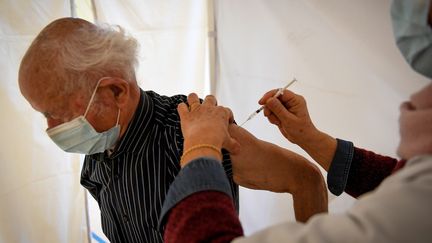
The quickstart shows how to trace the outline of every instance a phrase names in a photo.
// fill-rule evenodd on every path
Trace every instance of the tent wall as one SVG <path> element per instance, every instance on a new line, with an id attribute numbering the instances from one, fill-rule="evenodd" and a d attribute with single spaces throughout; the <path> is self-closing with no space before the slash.
<path id="1" fill-rule="evenodd" d="M 238 122 L 243 122 L 249 114 L 258 107 L 257 102 L 266 91 L 283 86 L 295 76 L 299 81 L 292 86 L 292 90 L 302 95 L 306 98 L 312 119 L 317 127 L 334 136 L 353 141 L 356 146 L 367 148 L 386 155 L 395 156 L 395 150 L 398 143 L 398 105 L 413 92 L 425 84 L 425 79 L 413 72 L 405 62 L 394 44 L 389 13 L 390 0 L 373 0 L 357 1 L 333 0 L 329 1 L 313 0 L 298 1 L 290 0 L 218 0 L 216 4 L 216 19 L 220 77 L 216 93 L 220 104 L 231 107 Z M 241 219 L 248 234 L 264 227 L 281 221 L 294 220 L 291 197 L 285 195 L 246 190 L 241 190 Z M 277 144 L 309 157 L 298 147 L 290 143 L 280 135 L 278 130 L 261 115 L 243 126 L 260 138 Z M 336 200 L 331 200 L 331 211 L 337 213 L 350 206 L 354 202 L 349 196 L 344 195 Z"/>
<path id="2" fill-rule="evenodd" d="M 20 61 L 25 51 L 36 34 L 47 24 L 57 18 L 70 15 L 70 6 L 69 1 L 42 0 L 44 1 L 0 1 L 0 69 L 2 73 L 0 85 L 0 103 L 2 115 L 0 121 L 2 129 L 2 138 L 0 145 L 0 242 L 87 242 L 87 231 L 85 226 L 84 195 L 83 190 L 79 184 L 80 165 L 78 155 L 67 155 L 51 142 L 45 133 L 46 122 L 42 114 L 36 113 L 20 94 L 17 81 L 17 73 Z"/>
<path id="3" fill-rule="evenodd" d="M 208 78 L 206 65 L 207 61 L 207 1 L 196 1 L 192 0 L 182 1 L 150 1 L 130 0 L 126 1 L 104 0 L 95 0 L 98 22 L 116 24 L 122 26 L 138 39 L 140 46 L 140 62 L 137 74 L 138 81 L 143 89 L 156 91 L 168 95 L 196 92 L 201 95 L 208 91 Z"/>

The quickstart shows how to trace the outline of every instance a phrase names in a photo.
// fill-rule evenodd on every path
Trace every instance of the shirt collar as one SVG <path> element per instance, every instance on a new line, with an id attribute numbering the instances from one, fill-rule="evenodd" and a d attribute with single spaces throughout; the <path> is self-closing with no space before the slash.
<path id="1" fill-rule="evenodd" d="M 151 123 L 153 123 L 154 105 L 153 101 L 147 93 L 140 89 L 140 100 L 132 119 L 128 125 L 128 127 L 125 133 L 121 139 L 116 150 L 113 152 L 112 157 L 116 156 L 118 154 L 132 149 L 135 145 L 137 141 L 135 140 L 136 134 L 144 134 L 149 133 L 151 127 Z"/>

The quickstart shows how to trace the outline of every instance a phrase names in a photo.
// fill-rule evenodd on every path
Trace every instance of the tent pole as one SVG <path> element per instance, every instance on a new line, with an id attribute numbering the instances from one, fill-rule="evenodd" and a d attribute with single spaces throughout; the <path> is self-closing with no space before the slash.
<path id="1" fill-rule="evenodd" d="M 210 90 L 210 94 L 215 95 L 216 90 L 217 76 L 217 58 L 216 45 L 217 45 L 216 41 L 217 35 L 215 23 L 215 9 L 214 0 L 208 0 L 207 2 L 208 18 L 208 27 L 209 61 L 209 70 Z"/>
<path id="2" fill-rule="evenodd" d="M 91 3 L 94 20 L 94 23 L 97 23 L 98 19 L 97 11 L 96 7 L 95 0 L 91 0 Z"/>
<path id="3" fill-rule="evenodd" d="M 70 0 L 70 5 L 71 17 L 75 18 L 77 17 L 76 10 L 75 0 Z"/>
<path id="4" fill-rule="evenodd" d="M 84 190 L 85 207 L 86 218 L 87 230 L 87 238 L 89 243 L 91 243 L 91 233 L 90 220 L 89 215 L 88 198 L 87 192 L 84 188 L 83 192 Z"/>

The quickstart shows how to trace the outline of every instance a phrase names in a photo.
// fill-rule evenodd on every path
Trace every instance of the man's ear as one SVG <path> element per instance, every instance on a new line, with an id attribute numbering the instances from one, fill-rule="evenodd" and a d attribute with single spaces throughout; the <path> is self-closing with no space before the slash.
<path id="1" fill-rule="evenodd" d="M 118 78 L 110 78 L 101 81 L 100 85 L 101 89 L 102 87 L 106 88 L 111 92 L 114 97 L 119 108 L 123 108 L 127 103 L 130 93 L 130 84 L 126 81 L 122 79 Z"/>

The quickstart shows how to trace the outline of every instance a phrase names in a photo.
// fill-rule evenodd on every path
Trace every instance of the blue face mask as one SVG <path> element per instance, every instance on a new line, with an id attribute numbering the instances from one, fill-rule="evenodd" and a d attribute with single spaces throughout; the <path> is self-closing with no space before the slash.
<path id="1" fill-rule="evenodd" d="M 428 17 L 431 1 L 429 0 L 394 0 L 391 9 L 391 13 L 394 35 L 395 36 L 397 45 L 406 60 L 414 70 L 432 79 L 432 30 L 428 23 Z"/>
<path id="2" fill-rule="evenodd" d="M 89 102 L 84 114 L 68 122 L 66 122 L 53 128 L 47 130 L 48 136 L 62 149 L 67 152 L 84 154 L 88 155 L 91 154 L 100 153 L 112 147 L 116 142 L 120 133 L 120 125 L 118 124 L 120 115 L 120 109 L 118 113 L 116 125 L 108 130 L 100 133 L 95 130 L 85 117 L 93 100 L 100 82 L 102 80 L 107 78 L 105 77 L 99 80 Z"/>

